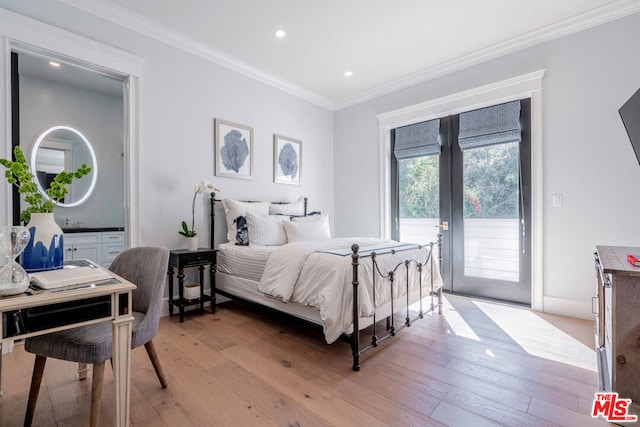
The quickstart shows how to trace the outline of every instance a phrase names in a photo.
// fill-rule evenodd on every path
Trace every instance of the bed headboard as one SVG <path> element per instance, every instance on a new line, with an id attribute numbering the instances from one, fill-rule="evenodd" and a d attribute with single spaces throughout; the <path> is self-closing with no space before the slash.
<path id="1" fill-rule="evenodd" d="M 210 207 L 210 247 L 215 248 L 218 244 L 226 242 L 227 228 L 227 223 L 223 205 L 221 199 L 215 199 L 215 192 L 211 192 L 209 197 Z M 308 197 L 303 197 L 304 211 L 304 215 L 308 215 Z M 294 202 L 269 202 L 275 204 L 285 204 L 292 203 Z M 258 202 L 250 200 L 246 202 Z"/>

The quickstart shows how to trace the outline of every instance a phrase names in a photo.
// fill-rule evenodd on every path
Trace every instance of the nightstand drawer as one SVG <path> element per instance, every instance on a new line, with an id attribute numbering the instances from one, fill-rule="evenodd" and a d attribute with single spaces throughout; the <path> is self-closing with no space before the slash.
<path id="1" fill-rule="evenodd" d="M 207 251 L 202 253 L 196 252 L 188 253 L 184 253 L 179 257 L 179 261 L 171 259 L 171 263 L 175 266 L 181 266 L 185 267 L 203 265 L 210 264 L 214 263 L 214 251 Z"/>

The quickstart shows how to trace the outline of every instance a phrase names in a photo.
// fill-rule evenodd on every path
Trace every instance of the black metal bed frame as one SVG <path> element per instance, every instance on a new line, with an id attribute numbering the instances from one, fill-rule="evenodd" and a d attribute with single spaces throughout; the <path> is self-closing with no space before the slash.
<path id="1" fill-rule="evenodd" d="M 374 252 L 367 255 L 359 255 L 359 246 L 355 244 L 351 246 L 353 299 L 352 311 L 353 319 L 353 333 L 343 335 L 343 339 L 349 343 L 352 351 L 353 363 L 352 370 L 360 371 L 360 357 L 365 351 L 377 347 L 379 343 L 394 336 L 401 330 L 412 325 L 416 320 L 424 318 L 423 298 L 427 295 L 423 295 L 422 279 L 423 267 L 428 263 L 430 267 L 431 287 L 428 293 L 432 299 L 426 312 L 432 312 L 438 306 L 438 313 L 442 315 L 442 286 L 434 290 L 434 262 L 433 254 L 434 246 L 438 246 L 438 266 L 442 267 L 442 234 L 439 232 L 437 241 L 418 248 L 429 247 L 429 254 L 424 264 L 412 259 L 408 259 L 397 264 L 391 271 L 382 272 L 377 261 L 378 254 Z M 386 317 L 386 325 L 384 335 L 378 336 L 377 331 L 378 327 L 377 310 L 374 309 L 371 340 L 368 344 L 361 346 L 358 288 L 359 284 L 359 276 L 358 269 L 362 258 L 371 258 L 373 296 L 374 302 L 376 298 L 376 280 L 389 279 L 390 305 L 390 315 Z M 394 319 L 394 284 L 398 271 L 403 265 L 406 276 L 406 317 L 401 325 L 396 326 Z M 411 264 L 418 268 L 419 298 L 420 307 L 417 315 L 411 317 L 410 312 L 409 281 Z M 215 313 L 216 293 L 232 299 L 243 299 L 215 287 L 215 266 L 213 266 L 214 272 L 211 287 L 211 297 L 212 311 Z M 210 240 L 212 249 L 214 245 L 215 203 L 215 193 L 211 192 L 210 197 L 210 219 L 211 223 Z M 305 196 L 304 201 L 304 215 L 307 216 L 308 200 Z M 392 254 L 410 249 L 391 250 Z M 274 203 L 285 204 L 289 202 L 273 202 Z M 434 296 L 438 298 L 434 303 Z M 283 313 L 290 316 L 294 316 L 288 313 Z"/>

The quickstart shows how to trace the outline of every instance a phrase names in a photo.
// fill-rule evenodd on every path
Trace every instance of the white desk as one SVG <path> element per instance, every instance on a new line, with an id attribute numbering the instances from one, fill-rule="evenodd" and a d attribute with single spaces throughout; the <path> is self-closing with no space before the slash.
<path id="1" fill-rule="evenodd" d="M 131 312 L 131 293 L 135 285 L 119 277 L 114 275 L 120 283 L 104 284 L 98 286 L 73 289 L 62 288 L 50 291 L 32 291 L 31 295 L 24 294 L 0 298 L 0 318 L 2 318 L 2 333 L 0 343 L 0 372 L 2 343 L 17 339 L 25 338 L 98 322 L 111 321 L 113 326 L 113 376 L 115 395 L 115 418 L 117 426 L 129 426 L 130 400 L 130 362 L 132 317 Z"/>

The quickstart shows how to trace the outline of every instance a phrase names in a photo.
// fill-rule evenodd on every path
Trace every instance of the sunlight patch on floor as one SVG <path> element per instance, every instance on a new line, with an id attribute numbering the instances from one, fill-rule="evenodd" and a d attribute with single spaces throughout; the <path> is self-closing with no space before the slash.
<path id="1" fill-rule="evenodd" d="M 597 371 L 595 350 L 545 320 L 528 309 L 521 309 L 503 305 L 480 301 L 473 301 L 474 304 L 512 339 L 526 351 L 532 355 L 593 371 Z M 537 339 L 533 337 L 544 337 L 544 339 Z M 449 312 L 446 317 L 449 319 Z"/>
<path id="2" fill-rule="evenodd" d="M 445 298 L 443 298 L 443 313 L 445 313 L 447 323 L 449 327 L 447 331 L 449 333 L 476 341 L 481 341 L 480 337 L 476 334 L 470 326 L 456 310 L 455 308 L 451 306 Z"/>

